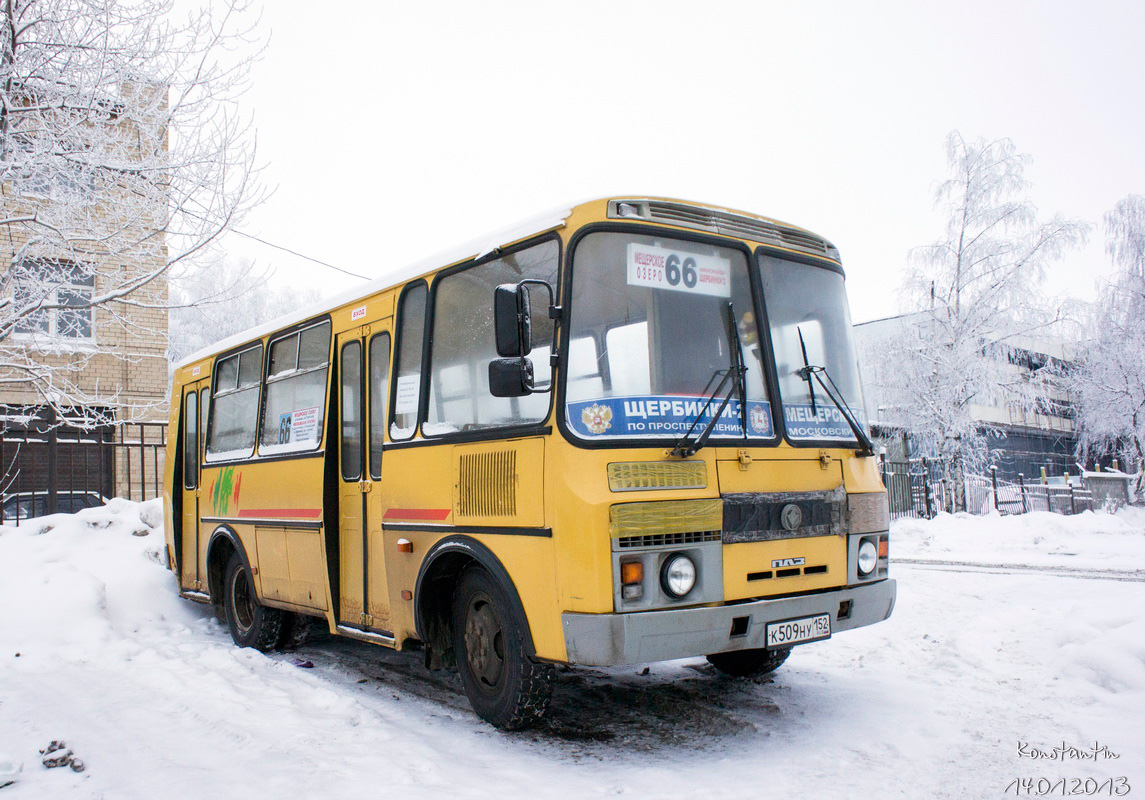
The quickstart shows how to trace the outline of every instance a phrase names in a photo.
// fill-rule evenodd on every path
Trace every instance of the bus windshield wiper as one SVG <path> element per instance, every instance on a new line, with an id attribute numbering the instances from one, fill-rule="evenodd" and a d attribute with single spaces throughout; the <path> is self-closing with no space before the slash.
<path id="1" fill-rule="evenodd" d="M 742 430 L 746 436 L 746 397 L 744 376 L 748 368 L 743 364 L 733 306 L 730 300 L 727 305 L 728 319 L 728 340 L 731 351 L 730 356 L 731 364 L 727 370 L 715 370 L 704 389 L 706 400 L 687 431 L 674 445 L 671 455 L 687 458 L 692 456 L 704 446 L 731 399 L 733 392 L 738 393 L 740 398 L 740 411 Z M 723 397 L 718 408 L 695 441 L 690 438 L 701 420 L 707 412 L 715 399 L 723 393 Z M 723 376 L 715 390 L 708 394 L 708 390 L 716 378 Z M 734 385 L 724 394 L 724 390 L 730 379 Z"/>
<path id="2" fill-rule="evenodd" d="M 854 416 L 848 406 L 843 402 L 841 394 L 825 367 L 808 364 L 795 372 L 811 385 L 813 378 L 817 381 L 832 402 L 842 414 L 856 437 L 861 446 L 857 454 L 862 457 L 870 457 L 874 455 L 874 444 L 862 426 Z M 814 400 L 812 407 L 814 413 Z M 804 359 L 806 355 L 804 350 Z"/>

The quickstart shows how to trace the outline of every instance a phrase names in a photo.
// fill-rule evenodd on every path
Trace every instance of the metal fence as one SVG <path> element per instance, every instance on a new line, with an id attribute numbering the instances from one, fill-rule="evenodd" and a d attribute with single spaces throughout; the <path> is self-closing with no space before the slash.
<path id="1" fill-rule="evenodd" d="M 975 514 L 987 514 L 995 511 L 1002 514 L 1020 514 L 1035 511 L 1048 511 L 1061 514 L 1073 514 L 1095 509 L 1092 492 L 1080 485 L 1080 479 L 1076 476 L 1056 482 L 1028 481 L 1020 473 L 1017 481 L 1008 481 L 998 478 L 997 470 L 991 469 L 989 476 L 971 475 L 965 479 L 966 510 Z M 939 462 L 929 459 L 913 459 L 909 461 L 883 460 L 881 466 L 883 481 L 887 488 L 891 519 L 906 517 L 932 518 L 943 510 L 952 510 L 954 506 L 954 485 L 941 475 Z"/>
<path id="2" fill-rule="evenodd" d="M 0 432 L 0 489 L 2 493 L 4 523 L 18 525 L 22 519 L 58 512 L 72 511 L 116 496 L 141 501 L 159 497 L 162 492 L 167 427 L 165 423 L 132 423 L 85 430 L 63 424 L 39 424 L 40 420 L 32 419 L 31 423 L 16 425 L 6 424 Z"/>

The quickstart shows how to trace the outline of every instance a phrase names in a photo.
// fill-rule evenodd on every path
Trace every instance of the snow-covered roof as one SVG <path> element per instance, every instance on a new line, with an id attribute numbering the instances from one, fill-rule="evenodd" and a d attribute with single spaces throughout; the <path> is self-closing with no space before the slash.
<path id="1" fill-rule="evenodd" d="M 562 227 L 571 214 L 574 204 L 558 207 L 452 248 L 435 254 L 328 298 L 323 299 L 212 344 L 184 358 L 174 365 L 176 370 L 216 354 L 254 340 L 340 306 L 379 292 L 445 266 L 485 255 L 500 247 L 536 234 Z"/>

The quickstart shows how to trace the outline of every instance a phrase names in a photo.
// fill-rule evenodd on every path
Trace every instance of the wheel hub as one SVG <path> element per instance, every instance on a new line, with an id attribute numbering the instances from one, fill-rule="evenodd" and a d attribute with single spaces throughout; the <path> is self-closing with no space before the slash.
<path id="1" fill-rule="evenodd" d="M 500 681 L 504 667 L 503 633 L 500 621 L 488 602 L 476 601 L 471 604 L 467 615 L 464 635 L 467 658 L 472 671 L 485 686 L 494 687 Z"/>
<path id="2" fill-rule="evenodd" d="M 243 634 L 253 626 L 255 613 L 255 604 L 245 570 L 239 569 L 234 572 L 232 583 L 232 602 L 236 626 Z"/>

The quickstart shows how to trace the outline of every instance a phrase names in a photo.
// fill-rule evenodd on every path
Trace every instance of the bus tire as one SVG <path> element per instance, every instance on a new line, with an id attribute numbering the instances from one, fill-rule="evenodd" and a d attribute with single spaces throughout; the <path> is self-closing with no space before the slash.
<path id="1" fill-rule="evenodd" d="M 477 715 L 494 726 L 506 730 L 519 730 L 532 726 L 543 717 L 551 696 L 553 669 L 551 665 L 535 661 L 527 655 L 521 621 L 516 619 L 505 590 L 484 568 L 474 565 L 465 569 L 456 586 L 452 609 L 452 630 L 453 646 L 462 683 L 469 701 Z"/>
<path id="2" fill-rule="evenodd" d="M 279 643 L 282 625 L 283 611 L 263 606 L 258 602 L 250 572 L 244 560 L 236 552 L 231 555 L 225 572 L 223 605 L 227 624 L 236 645 L 243 647 L 252 647 L 264 653 L 272 649 Z"/>
<path id="3" fill-rule="evenodd" d="M 784 663 L 790 654 L 791 648 L 769 649 L 750 649 L 712 654 L 707 656 L 707 660 L 719 671 L 730 676 L 748 678 L 761 676 L 772 672 Z"/>
<path id="4" fill-rule="evenodd" d="M 293 651 L 306 645 L 310 639 L 313 625 L 315 621 L 313 617 L 293 612 L 283 612 L 283 616 L 280 633 L 276 649 L 288 651 Z"/>

